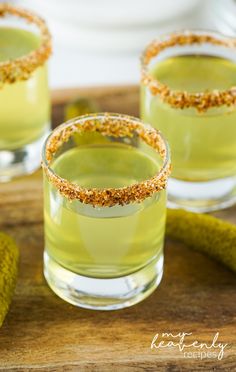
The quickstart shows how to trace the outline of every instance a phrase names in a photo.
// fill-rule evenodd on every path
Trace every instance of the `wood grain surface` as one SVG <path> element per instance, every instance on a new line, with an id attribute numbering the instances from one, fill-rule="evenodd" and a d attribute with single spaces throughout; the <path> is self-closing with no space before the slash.
<path id="1" fill-rule="evenodd" d="M 165 270 L 163 280 L 156 292 L 143 302 L 130 308 L 112 312 L 98 312 L 77 308 L 62 301 L 47 286 L 42 274 L 43 230 L 42 197 L 42 174 L 40 170 L 33 175 L 0 185 L 0 229 L 12 235 L 20 246 L 21 255 L 19 275 L 15 294 L 10 311 L 0 332 L 0 369 L 4 371 L 128 371 L 236 371 L 236 276 L 216 262 L 175 242 L 167 240 L 165 247 Z M 53 125 L 63 122 L 63 107 L 65 102 L 79 95 L 93 96 L 101 103 L 102 110 L 127 113 L 138 115 L 138 89 L 134 87 L 101 88 L 79 89 L 57 92 L 53 93 Z M 157 349 L 151 349 L 150 345 L 155 334 L 165 332 L 176 334 L 184 332 L 192 333 L 187 340 L 211 343 L 215 334 L 219 332 L 219 341 L 227 344 L 223 359 L 211 358 L 187 357 L 177 347 Z M 236 207 L 217 213 L 218 216 L 236 223 Z M 196 350 L 190 347 L 189 352 Z"/>

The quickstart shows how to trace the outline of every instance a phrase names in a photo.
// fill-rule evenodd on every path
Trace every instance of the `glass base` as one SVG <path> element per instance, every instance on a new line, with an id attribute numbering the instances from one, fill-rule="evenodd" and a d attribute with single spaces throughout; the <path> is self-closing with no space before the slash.
<path id="1" fill-rule="evenodd" d="M 141 301 L 151 294 L 159 284 L 161 280 L 163 272 L 163 255 L 153 262 L 142 269 L 132 274 L 122 277 L 111 279 L 98 279 L 79 275 L 64 268 L 49 256 L 45 250 L 44 257 L 44 275 L 51 289 L 60 297 L 66 301 L 74 305 L 85 308 L 97 310 L 113 310 L 120 309 L 131 306 Z"/>
<path id="2" fill-rule="evenodd" d="M 208 212 L 223 209 L 233 205 L 236 201 L 236 177 L 229 177 L 227 178 L 221 179 L 205 182 L 193 182 L 181 181 L 176 179 L 170 178 L 168 185 L 168 207 L 173 208 L 181 208 L 195 212 Z"/>
<path id="3" fill-rule="evenodd" d="M 36 141 L 32 143 L 28 144 L 21 148 L 13 150 L 0 150 L 0 182 L 7 182 L 16 177 L 33 173 L 36 169 L 40 167 L 41 159 L 41 153 L 44 142 L 50 131 L 47 131 L 41 138 Z"/>

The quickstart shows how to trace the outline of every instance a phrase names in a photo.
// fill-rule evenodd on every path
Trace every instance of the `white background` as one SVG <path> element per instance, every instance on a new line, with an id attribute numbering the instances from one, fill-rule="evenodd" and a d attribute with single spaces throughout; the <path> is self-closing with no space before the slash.
<path id="1" fill-rule="evenodd" d="M 76 87 L 85 86 L 129 84 L 138 83 L 139 79 L 139 56 L 145 45 L 159 34 L 185 28 L 194 28 L 217 29 L 224 32 L 229 32 L 224 23 L 226 7 L 235 0 L 17 0 L 13 2 L 33 10 L 46 19 L 53 35 L 54 52 L 50 62 L 50 84 L 52 88 Z M 223 6 L 223 11 L 219 8 Z"/>

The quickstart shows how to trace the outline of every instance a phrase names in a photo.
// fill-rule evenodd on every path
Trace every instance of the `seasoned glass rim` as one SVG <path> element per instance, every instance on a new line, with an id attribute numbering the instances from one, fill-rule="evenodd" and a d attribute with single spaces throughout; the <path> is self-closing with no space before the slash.
<path id="1" fill-rule="evenodd" d="M 195 93 L 191 93 L 184 90 L 173 90 L 168 85 L 153 77 L 149 72 L 148 67 L 151 60 L 159 55 L 163 50 L 177 46 L 195 45 L 199 45 L 204 43 L 234 49 L 236 50 L 236 39 L 213 31 L 201 30 L 183 30 L 176 32 L 162 35 L 150 42 L 144 50 L 141 56 L 141 83 L 149 88 L 152 94 L 160 97 L 162 101 L 174 108 L 181 109 L 194 107 L 199 111 L 205 111 L 212 107 L 229 106 L 236 104 L 236 86 L 232 86 L 231 88 L 224 90 L 219 90 L 217 89 L 209 91 L 207 90 Z"/>
<path id="2" fill-rule="evenodd" d="M 21 57 L 16 58 L 11 60 L 0 62 L 0 79 L 1 83 L 13 83 L 20 80 L 27 80 L 31 75 L 35 69 L 44 64 L 51 54 L 52 50 L 51 41 L 51 36 L 46 24 L 44 20 L 33 12 L 27 10 L 20 7 L 13 6 L 9 4 L 5 3 L 0 3 L 0 18 L 8 15 L 12 15 L 21 18 L 25 19 L 28 23 L 35 24 L 38 28 L 40 32 L 41 40 L 40 46 L 31 52 Z"/>
<path id="3" fill-rule="evenodd" d="M 157 192 L 166 188 L 167 182 L 171 167 L 170 160 L 170 152 L 168 144 L 160 132 L 152 127 L 148 124 L 144 124 L 140 119 L 127 115 L 111 113 L 98 113 L 81 116 L 68 121 L 62 124 L 53 131 L 48 137 L 45 142 L 42 153 L 42 167 L 49 181 L 57 188 L 61 195 L 70 200 L 78 200 L 83 203 L 102 207 L 106 206 L 123 205 L 136 202 L 140 202 Z M 137 135 L 160 155 L 162 159 L 162 165 L 159 171 L 152 177 L 146 180 L 128 186 L 117 188 L 85 188 L 71 182 L 57 175 L 50 166 L 54 155 L 59 149 L 74 133 L 89 132 L 99 131 L 103 136 L 123 137 L 128 136 L 132 137 L 132 133 Z"/>

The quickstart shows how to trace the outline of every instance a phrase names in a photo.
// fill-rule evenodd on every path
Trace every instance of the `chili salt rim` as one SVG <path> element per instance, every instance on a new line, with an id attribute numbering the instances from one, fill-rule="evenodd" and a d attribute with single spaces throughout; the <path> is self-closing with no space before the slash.
<path id="1" fill-rule="evenodd" d="M 41 42 L 39 47 L 26 55 L 15 59 L 2 62 L 0 62 L 0 80 L 1 84 L 6 83 L 13 83 L 20 80 L 27 80 L 35 69 L 43 64 L 48 59 L 51 54 L 52 50 L 51 43 L 51 36 L 44 20 L 32 12 L 3 2 L 0 6 L 0 17 L 3 17 L 9 14 L 18 17 L 23 18 L 30 23 L 35 24 L 39 28 L 41 37 Z"/>
<path id="2" fill-rule="evenodd" d="M 128 204 L 134 202 L 140 202 L 158 192 L 166 188 L 167 182 L 171 167 L 170 162 L 168 145 L 160 132 L 148 125 L 142 123 L 139 119 L 126 115 L 107 113 L 100 113 L 92 115 L 84 115 L 66 122 L 55 129 L 49 136 L 44 145 L 42 165 L 44 171 L 49 180 L 59 191 L 63 196 L 70 200 L 78 200 L 83 203 L 101 207 Z M 50 167 L 53 157 L 63 144 L 69 140 L 72 135 L 76 133 L 89 132 L 100 132 L 103 136 L 122 137 L 132 137 L 134 134 L 139 136 L 146 144 L 152 147 L 155 151 L 159 153 L 163 161 L 163 165 L 159 172 L 149 179 L 121 188 L 85 188 L 71 182 L 57 175 Z"/>
<path id="3" fill-rule="evenodd" d="M 171 107 L 179 109 L 194 107 L 201 112 L 213 107 L 218 107 L 223 105 L 230 106 L 236 104 L 236 85 L 226 90 L 220 90 L 216 89 L 211 91 L 205 91 L 197 93 L 190 93 L 186 91 L 172 90 L 169 86 L 154 78 L 148 71 L 148 65 L 151 59 L 159 55 L 164 50 L 171 47 L 208 43 L 217 46 L 221 46 L 229 48 L 236 48 L 236 39 L 222 36 L 217 37 L 210 33 L 210 34 L 198 32 L 186 31 L 171 34 L 165 37 L 161 37 L 152 41 L 145 49 L 141 57 L 141 82 L 148 87 L 152 94 L 160 96 L 163 101 L 171 106 Z"/>

